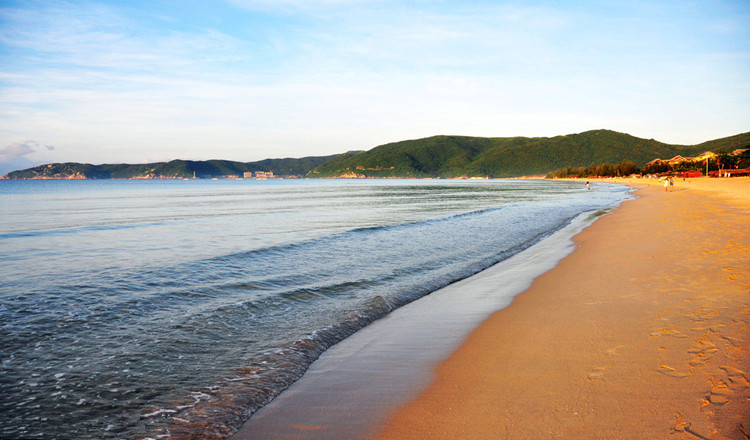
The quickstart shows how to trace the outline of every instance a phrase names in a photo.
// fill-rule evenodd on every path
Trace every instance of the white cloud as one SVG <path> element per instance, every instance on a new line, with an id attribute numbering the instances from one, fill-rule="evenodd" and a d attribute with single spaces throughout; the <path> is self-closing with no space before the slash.
<path id="1" fill-rule="evenodd" d="M 477 2 L 362 0 L 227 0 L 213 4 L 205 10 L 224 8 L 233 21 L 218 16 L 186 23 L 186 15 L 158 18 L 170 11 L 139 11 L 89 2 L 38 2 L 36 9 L 1 8 L 0 55 L 0 145 L 41 136 L 64 148 L 65 156 L 54 152 L 62 160 L 93 161 L 138 161 L 149 156 L 204 158 L 208 155 L 239 160 L 331 153 L 439 133 L 496 136 L 561 134 L 595 128 L 609 128 L 657 138 L 663 133 L 678 133 L 686 125 L 693 127 L 679 136 L 659 140 L 687 143 L 708 140 L 713 135 L 695 134 L 703 113 L 691 103 L 708 103 L 718 110 L 710 128 L 719 137 L 747 130 L 748 106 L 747 58 L 741 54 L 718 64 L 704 53 L 689 53 L 691 45 L 679 42 L 683 28 L 668 27 L 670 45 L 642 38 L 636 31 L 645 18 L 622 19 L 604 2 L 601 10 L 580 14 L 581 6 L 523 6 L 516 2 Z M 650 37 L 661 37 L 661 22 L 646 32 Z M 17 147 L 5 154 L 33 154 Z"/>
<path id="2" fill-rule="evenodd" d="M 24 156 L 35 151 L 29 145 L 21 143 L 16 143 L 7 146 L 0 150 L 0 163 L 8 162 Z"/>
<path id="3" fill-rule="evenodd" d="M 0 149 L 0 163 L 5 163 L 17 160 L 35 152 L 40 148 L 44 148 L 51 152 L 56 147 L 49 145 L 41 144 L 35 141 L 30 140 L 23 142 L 10 144 L 2 149 Z"/>

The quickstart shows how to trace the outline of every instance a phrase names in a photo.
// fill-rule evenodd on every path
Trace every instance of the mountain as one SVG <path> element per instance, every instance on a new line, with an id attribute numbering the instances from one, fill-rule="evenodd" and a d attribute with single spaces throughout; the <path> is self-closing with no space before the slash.
<path id="1" fill-rule="evenodd" d="M 545 174 L 558 168 L 587 166 L 591 164 L 633 162 L 640 166 L 656 158 L 670 158 L 677 155 L 692 156 L 708 151 L 727 151 L 750 146 L 750 132 L 691 146 L 665 144 L 651 139 L 643 139 L 609 130 L 595 130 L 582 133 L 548 138 L 513 137 L 509 138 L 487 138 L 456 136 L 437 136 L 382 145 L 362 153 L 341 155 L 316 167 L 311 174 L 317 177 L 347 176 L 352 177 L 448 177 L 471 176 L 506 177 Z"/>
<path id="2" fill-rule="evenodd" d="M 269 171 L 279 176 L 303 176 L 317 166 L 332 159 L 338 155 L 314 157 L 277 159 L 267 159 L 255 162 L 238 162 L 223 160 L 196 161 L 182 160 L 145 164 L 110 164 L 96 165 L 76 163 L 55 163 L 12 172 L 2 176 L 7 179 L 108 179 L 112 178 L 121 179 L 146 178 L 190 178 L 194 176 L 202 178 L 229 176 L 242 176 L 246 172 Z"/>
<path id="3" fill-rule="evenodd" d="M 594 130 L 581 133 L 552 137 L 521 137 L 491 138 L 443 135 L 386 144 L 364 151 L 353 151 L 337 155 L 296 159 L 270 159 L 248 163 L 219 160 L 197 161 L 176 160 L 168 162 L 136 165 L 122 164 L 97 165 L 73 163 L 49 164 L 10 173 L 3 177 L 9 179 L 72 178 L 104 179 L 109 178 L 174 178 L 242 176 L 244 172 L 270 171 L 279 176 L 340 177 L 453 177 L 469 176 L 508 177 L 545 174 L 556 169 L 606 163 L 613 164 L 629 161 L 641 166 L 656 158 L 668 159 L 678 155 L 689 157 L 708 151 L 728 152 L 741 148 L 750 148 L 750 132 L 689 146 L 665 144 L 652 139 L 644 139 L 609 130 Z"/>

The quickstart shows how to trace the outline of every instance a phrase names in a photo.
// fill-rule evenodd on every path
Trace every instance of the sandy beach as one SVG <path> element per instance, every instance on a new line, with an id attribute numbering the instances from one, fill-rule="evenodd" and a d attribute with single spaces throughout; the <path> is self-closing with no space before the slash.
<path id="1" fill-rule="evenodd" d="M 637 188 L 637 200 L 629 201 L 576 236 L 577 249 L 552 270 L 537 278 L 531 287 L 473 331 L 465 342 L 435 370 L 435 381 L 414 400 L 395 412 L 380 434 L 379 439 L 552 439 L 746 439 L 750 433 L 750 358 L 746 350 L 750 328 L 750 178 L 721 179 L 676 179 L 673 192 L 666 192 L 657 181 L 642 180 L 622 181 Z"/>

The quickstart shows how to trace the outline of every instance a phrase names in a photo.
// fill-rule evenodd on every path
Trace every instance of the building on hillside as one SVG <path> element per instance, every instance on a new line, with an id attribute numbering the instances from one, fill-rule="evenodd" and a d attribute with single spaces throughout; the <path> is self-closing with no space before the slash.
<path id="1" fill-rule="evenodd" d="M 673 165 L 679 164 L 685 162 L 693 160 L 678 155 L 668 160 L 667 161 L 668 164 Z"/>
<path id="2" fill-rule="evenodd" d="M 750 176 L 750 168 L 746 168 L 744 169 L 728 169 L 709 171 L 708 175 L 715 178 L 720 177 L 731 177 Z"/>
<path id="3" fill-rule="evenodd" d="M 676 165 L 684 162 L 703 161 L 707 159 L 713 159 L 716 155 L 715 153 L 708 151 L 694 157 L 685 157 L 678 155 L 670 159 L 661 159 L 657 158 L 647 163 L 647 165 L 660 164 Z"/>
<path id="4" fill-rule="evenodd" d="M 704 161 L 707 159 L 712 159 L 717 156 L 716 153 L 710 152 L 711 151 L 707 151 L 692 159 L 695 161 Z"/>
<path id="5" fill-rule="evenodd" d="M 695 157 L 685 157 L 678 155 L 670 159 L 665 159 L 667 160 L 657 158 L 647 163 L 646 165 L 661 164 L 676 165 L 685 162 L 695 162 L 699 161 L 702 162 L 714 160 L 718 156 L 715 152 L 707 151 Z M 730 154 L 734 156 L 740 155 L 749 149 L 736 149 Z"/>

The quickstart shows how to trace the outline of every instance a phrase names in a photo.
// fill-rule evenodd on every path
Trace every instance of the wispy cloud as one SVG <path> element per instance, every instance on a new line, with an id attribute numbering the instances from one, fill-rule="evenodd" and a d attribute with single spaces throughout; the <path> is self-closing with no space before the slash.
<path id="1" fill-rule="evenodd" d="M 687 143 L 710 139 L 697 122 L 711 113 L 711 129 L 718 135 L 730 135 L 750 119 L 749 41 L 747 28 L 726 25 L 737 22 L 749 9 L 718 2 L 728 9 L 713 17 L 702 6 L 643 2 L 558 3 L 417 1 L 371 0 L 226 0 L 196 5 L 201 11 L 160 9 L 159 3 L 36 2 L 0 8 L 0 145 L 23 144 L 28 137 L 63 146 L 50 154 L 77 154 L 76 160 L 138 160 L 145 156 L 205 158 L 207 154 L 247 160 L 267 157 L 333 153 L 351 148 L 367 148 L 386 141 L 443 133 L 478 135 L 551 135 L 593 128 L 610 128 L 650 137 L 673 133 L 676 137 L 659 140 Z M 707 23 L 702 34 L 696 23 Z"/>
<path id="2" fill-rule="evenodd" d="M 0 149 L 0 163 L 5 163 L 13 161 L 35 152 L 36 151 L 41 148 L 51 151 L 55 149 L 54 146 L 41 144 L 35 141 L 30 140 L 20 143 L 15 143 Z"/>

